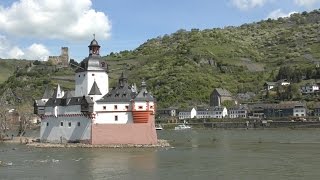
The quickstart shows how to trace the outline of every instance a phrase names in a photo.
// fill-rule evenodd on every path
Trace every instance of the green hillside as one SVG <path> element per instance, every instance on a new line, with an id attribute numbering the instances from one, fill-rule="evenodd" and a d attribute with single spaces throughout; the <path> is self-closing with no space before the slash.
<path id="1" fill-rule="evenodd" d="M 139 86 L 142 79 L 146 80 L 150 91 L 157 97 L 159 107 L 167 107 L 171 106 L 184 107 L 191 105 L 206 105 L 209 101 L 209 96 L 213 88 L 220 87 L 226 88 L 234 94 L 242 92 L 253 92 L 257 94 L 256 100 L 263 100 L 262 92 L 265 81 L 275 81 L 281 78 L 286 78 L 300 84 L 303 79 L 307 80 L 320 78 L 320 69 L 316 67 L 320 60 L 320 11 L 316 10 L 309 13 L 295 14 L 288 18 L 271 19 L 249 24 L 245 24 L 239 27 L 230 27 L 201 30 L 193 29 L 189 31 L 179 30 L 175 33 L 148 40 L 133 51 L 123 51 L 119 53 L 111 53 L 105 58 L 110 70 L 109 74 L 111 85 L 115 85 L 120 74 L 124 69 L 128 75 L 130 83 L 135 83 Z M 54 85 L 59 82 L 66 89 L 73 88 L 72 76 L 74 72 L 70 69 L 64 69 L 48 71 L 35 68 L 26 67 L 7 80 L 0 88 L 0 93 L 9 88 L 24 99 L 40 98 L 44 90 L 44 84 Z M 10 68 L 0 67 L 8 72 L 12 72 Z M 284 72 L 277 74 L 281 66 Z M 2 81 L 7 78 L 2 75 Z"/>
<path id="2" fill-rule="evenodd" d="M 13 76 L 14 71 L 17 69 L 25 67 L 26 65 L 30 63 L 30 61 L 25 60 L 7 59 L 0 59 L 0 84 L 7 80 L 12 74 Z"/>
<path id="3" fill-rule="evenodd" d="M 316 10 L 309 13 L 295 14 L 288 18 L 280 18 L 276 21 L 271 19 L 250 24 L 245 24 L 239 27 L 231 27 L 201 30 L 193 29 L 190 31 L 180 30 L 170 35 L 166 35 L 149 40 L 133 51 L 124 51 L 118 54 L 112 53 L 106 57 L 109 63 L 126 61 L 129 64 L 128 73 L 135 83 L 145 77 L 151 90 L 155 94 L 161 106 L 185 106 L 193 104 L 207 104 L 209 100 L 209 96 L 213 88 L 218 87 L 223 87 L 234 93 L 252 91 L 258 93 L 263 89 L 263 82 L 276 80 L 276 76 L 281 66 L 290 66 L 302 76 L 311 71 L 317 71 L 315 64 L 318 64 L 320 59 L 320 39 L 319 35 L 320 25 L 320 11 Z M 133 62 L 139 62 L 139 64 L 130 65 L 129 60 Z"/>

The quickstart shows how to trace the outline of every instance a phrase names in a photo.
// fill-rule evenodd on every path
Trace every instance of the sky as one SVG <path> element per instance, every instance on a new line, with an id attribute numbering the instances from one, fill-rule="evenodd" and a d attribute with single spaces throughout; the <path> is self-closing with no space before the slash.
<path id="1" fill-rule="evenodd" d="M 275 19 L 279 17 L 286 17 L 293 13 L 306 11 L 310 11 L 320 8 L 320 0 L 160 0 L 58 0 L 0 0 L 0 58 L 31 59 L 46 60 L 48 56 L 55 55 L 60 55 L 61 47 L 69 47 L 70 58 L 74 59 L 79 62 L 83 59 L 88 56 L 88 46 L 94 35 L 101 47 L 100 52 L 101 55 L 106 55 L 112 52 L 117 52 L 127 50 L 133 50 L 149 39 L 173 33 L 180 29 L 184 29 L 189 30 L 193 28 L 203 29 L 220 28 L 228 26 L 238 26 L 245 23 L 251 23 L 270 18 Z"/>

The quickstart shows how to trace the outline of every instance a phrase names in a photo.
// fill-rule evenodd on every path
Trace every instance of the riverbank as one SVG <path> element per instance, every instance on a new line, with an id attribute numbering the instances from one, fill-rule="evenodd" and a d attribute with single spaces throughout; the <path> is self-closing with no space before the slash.
<path id="1" fill-rule="evenodd" d="M 238 121 L 234 122 L 202 122 L 196 123 L 192 122 L 187 124 L 193 128 L 204 129 L 252 129 L 279 128 L 291 128 L 289 129 L 295 128 L 299 129 L 300 128 L 320 128 L 320 121 L 303 121 L 305 122 L 299 121 Z M 164 129 L 174 129 L 179 123 L 175 124 L 161 124 Z"/>
<path id="2" fill-rule="evenodd" d="M 151 145 L 153 144 L 115 144 L 101 145 L 97 145 L 78 143 L 69 143 L 61 144 L 45 143 L 35 142 L 27 143 L 26 145 L 30 147 L 43 148 L 151 148 L 166 147 L 170 147 L 170 145 L 168 141 L 167 140 L 159 139 L 157 143 L 158 144 Z"/>
<path id="3" fill-rule="evenodd" d="M 0 143 L 22 144 L 25 144 L 30 147 L 43 148 L 149 148 L 166 147 L 170 147 L 170 145 L 168 141 L 167 140 L 159 139 L 157 143 L 157 144 L 152 145 L 138 144 L 119 144 L 99 145 L 95 145 L 80 143 L 64 143 L 60 144 L 56 143 L 43 143 L 37 142 L 37 138 L 31 137 L 15 137 L 11 139 L 5 139 L 4 141 L 0 141 Z"/>

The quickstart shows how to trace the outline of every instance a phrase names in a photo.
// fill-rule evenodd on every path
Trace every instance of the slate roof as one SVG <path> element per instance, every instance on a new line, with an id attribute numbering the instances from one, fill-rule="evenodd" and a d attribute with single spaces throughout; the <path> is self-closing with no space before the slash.
<path id="1" fill-rule="evenodd" d="M 215 107 L 210 107 L 209 110 L 212 111 L 223 111 L 225 107 L 226 106 L 213 106 Z"/>
<path id="2" fill-rule="evenodd" d="M 132 87 L 129 85 L 128 84 L 126 76 L 125 76 L 123 72 L 121 76 L 119 79 L 118 86 L 114 88 L 108 93 L 99 100 L 96 102 L 128 102 L 133 99 L 136 95 L 136 93 L 132 91 Z"/>
<path id="3" fill-rule="evenodd" d="M 276 82 L 266 82 L 265 85 L 272 86 L 274 86 L 278 83 Z"/>
<path id="4" fill-rule="evenodd" d="M 95 80 L 90 91 L 88 95 L 102 95 L 102 94 Z"/>
<path id="5" fill-rule="evenodd" d="M 63 98 L 51 98 L 47 101 L 45 105 L 46 107 L 61 106 L 80 105 L 82 104 L 80 103 L 84 100 L 83 99 L 88 103 L 93 103 L 93 102 L 89 96 L 85 96 L 83 97 L 79 97 Z"/>
<path id="6" fill-rule="evenodd" d="M 100 64 L 100 62 L 104 61 L 100 55 L 90 55 L 90 56 L 86 58 L 80 63 L 80 67 L 76 70 L 76 72 L 91 71 L 104 71 L 106 70 L 102 68 Z"/>
<path id="7" fill-rule="evenodd" d="M 221 88 L 216 88 L 215 91 L 221 96 L 226 96 L 231 97 L 232 96 L 230 92 L 228 90 Z"/>
<path id="8" fill-rule="evenodd" d="M 75 96 L 75 92 L 73 91 L 65 91 L 65 93 L 63 97 L 61 98 L 71 98 Z"/>
<path id="9" fill-rule="evenodd" d="M 183 112 L 192 112 L 190 111 L 194 108 L 196 110 L 198 109 L 194 107 L 189 107 L 187 108 L 179 109 L 178 111 L 180 112 L 178 113 Z"/>
<path id="10" fill-rule="evenodd" d="M 48 86 L 47 85 L 44 93 L 42 99 L 48 99 L 52 97 L 54 93 L 54 91 Z"/>
<path id="11" fill-rule="evenodd" d="M 88 57 L 83 60 L 80 64 L 80 66 L 76 71 L 76 72 L 91 71 L 105 71 L 105 69 L 101 67 L 101 62 L 104 62 L 103 58 L 98 54 L 92 54 L 90 53 Z M 88 47 L 91 52 L 90 48 L 94 47 L 98 47 L 99 50 L 100 46 L 96 40 L 94 39 L 93 39 Z"/>
<path id="12" fill-rule="evenodd" d="M 133 99 L 136 101 L 154 101 L 154 97 L 148 92 L 146 88 L 147 86 L 146 87 L 146 83 L 143 79 L 141 86 L 141 89 L 137 96 Z"/>
<path id="13" fill-rule="evenodd" d="M 241 105 L 237 105 L 233 107 L 229 108 L 229 110 L 249 110 L 248 106 L 245 104 L 239 104 Z"/>

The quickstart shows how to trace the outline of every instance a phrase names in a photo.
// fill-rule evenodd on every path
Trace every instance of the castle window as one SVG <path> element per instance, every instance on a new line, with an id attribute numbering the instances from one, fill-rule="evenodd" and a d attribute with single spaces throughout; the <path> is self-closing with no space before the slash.
<path id="1" fill-rule="evenodd" d="M 80 75 L 77 76 L 80 77 Z"/>
<path id="2" fill-rule="evenodd" d="M 115 117 L 115 121 L 118 121 L 118 116 L 116 115 Z"/>
<path id="3" fill-rule="evenodd" d="M 71 127 L 71 122 L 70 123 L 69 121 L 68 126 Z"/>
<path id="4" fill-rule="evenodd" d="M 80 126 L 81 125 L 79 121 L 77 124 L 77 126 Z"/>
<path id="5" fill-rule="evenodd" d="M 140 106 L 139 105 L 138 109 L 142 109 L 144 107 Z"/>
<path id="6" fill-rule="evenodd" d="M 153 109 L 153 106 L 150 106 L 150 109 Z"/>
<path id="7" fill-rule="evenodd" d="M 95 76 L 95 74 L 92 74 L 92 76 Z"/>
<path id="8" fill-rule="evenodd" d="M 114 105 L 114 109 L 117 110 L 117 105 Z"/>
<path id="9" fill-rule="evenodd" d="M 129 106 L 125 106 L 125 107 L 128 111 Z"/>
<path id="10" fill-rule="evenodd" d="M 47 121 L 46 126 L 49 126 L 49 122 L 48 123 Z"/>
<path id="11" fill-rule="evenodd" d="M 91 100 L 93 100 L 93 97 L 91 97 Z"/>
<path id="12" fill-rule="evenodd" d="M 106 106 L 103 106 L 103 110 L 106 110 Z"/>
<path id="13" fill-rule="evenodd" d="M 63 122 L 60 122 L 60 126 L 63 126 Z"/>

